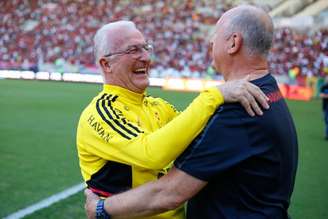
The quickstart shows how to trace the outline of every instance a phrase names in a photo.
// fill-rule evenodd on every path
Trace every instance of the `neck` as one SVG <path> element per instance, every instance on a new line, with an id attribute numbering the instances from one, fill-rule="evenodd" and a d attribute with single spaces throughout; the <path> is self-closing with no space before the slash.
<path id="1" fill-rule="evenodd" d="M 242 79 L 248 76 L 249 76 L 249 80 L 254 80 L 260 78 L 269 73 L 268 69 L 250 69 L 248 70 L 243 70 L 245 71 L 237 70 L 232 72 L 226 76 L 224 77 L 225 81 L 237 80 Z"/>
<path id="2" fill-rule="evenodd" d="M 130 87 L 125 84 L 119 83 L 105 82 L 104 85 L 107 85 L 119 87 L 130 91 L 131 92 L 139 94 L 144 94 L 146 90 L 147 89 L 141 89 L 133 87 L 132 89 L 130 85 Z"/>
<path id="3" fill-rule="evenodd" d="M 249 80 L 254 80 L 264 76 L 265 75 L 269 73 L 268 64 L 266 60 L 262 58 L 258 58 L 260 59 L 245 60 L 241 61 L 239 59 L 237 63 L 237 61 L 232 63 L 227 70 L 223 73 L 225 81 L 236 80 L 246 78 L 244 77 L 249 76 Z"/>

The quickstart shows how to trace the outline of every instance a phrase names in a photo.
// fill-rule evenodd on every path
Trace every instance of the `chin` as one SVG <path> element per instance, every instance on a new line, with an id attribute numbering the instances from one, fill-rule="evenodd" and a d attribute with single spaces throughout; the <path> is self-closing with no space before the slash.
<path id="1" fill-rule="evenodd" d="M 212 65 L 218 74 L 219 73 L 221 72 L 219 65 L 215 63 L 212 64 L 214 65 Z"/>
<path id="2" fill-rule="evenodd" d="M 142 90 L 146 90 L 149 85 L 149 81 L 147 81 L 147 82 L 142 84 L 141 87 L 144 89 Z"/>
<path id="3" fill-rule="evenodd" d="M 140 82 L 136 83 L 137 86 L 140 91 L 145 91 L 149 85 L 149 80 L 148 79 L 144 81 L 138 81 Z"/>

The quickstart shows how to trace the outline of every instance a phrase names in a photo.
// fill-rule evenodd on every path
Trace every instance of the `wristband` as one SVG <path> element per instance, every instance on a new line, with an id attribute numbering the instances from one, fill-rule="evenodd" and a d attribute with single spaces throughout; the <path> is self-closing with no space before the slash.
<path id="1" fill-rule="evenodd" d="M 111 219 L 111 216 L 105 211 L 104 206 L 104 201 L 106 200 L 102 199 L 99 199 L 97 203 L 96 210 L 96 219 Z"/>

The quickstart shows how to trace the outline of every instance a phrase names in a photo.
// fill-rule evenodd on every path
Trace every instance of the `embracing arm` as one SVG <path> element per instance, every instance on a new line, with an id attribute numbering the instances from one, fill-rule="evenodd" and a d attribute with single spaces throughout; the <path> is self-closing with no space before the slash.
<path id="1" fill-rule="evenodd" d="M 122 163 L 127 163 L 150 169 L 161 169 L 165 167 L 181 153 L 202 130 L 211 116 L 215 111 L 218 105 L 223 104 L 223 98 L 225 102 L 241 102 L 248 112 L 252 115 L 256 114 L 263 114 L 258 105 L 262 105 L 264 108 L 268 108 L 267 99 L 260 89 L 246 80 L 238 80 L 225 83 L 216 88 L 209 89 L 201 93 L 189 106 L 186 110 L 182 112 L 170 122 L 161 128 L 153 132 L 143 132 L 135 133 L 136 137 L 129 139 L 123 137 L 116 133 L 114 133 L 112 138 L 107 142 L 102 139 L 97 132 L 93 131 L 94 127 L 88 127 L 89 123 L 85 122 L 81 125 L 88 128 L 78 128 L 77 142 L 79 149 L 80 160 L 84 162 L 92 162 L 97 158 L 92 158 L 88 152 L 92 149 L 92 155 L 103 158 L 105 160 L 110 160 Z M 107 128 L 109 133 L 113 133 L 110 127 L 102 121 L 103 127 Z M 96 135 L 98 141 L 88 142 L 88 139 L 96 139 L 89 136 Z M 88 119 L 87 115 L 84 120 Z"/>
<path id="2" fill-rule="evenodd" d="M 85 163 L 84 168 L 89 168 L 88 162 L 92 163 L 100 159 L 109 160 L 155 170 L 164 168 L 182 152 L 200 132 L 216 109 L 218 105 L 223 104 L 223 97 L 220 91 L 216 87 L 202 92 L 192 102 L 186 109 L 161 128 L 156 130 L 145 130 L 136 123 L 131 122 L 127 124 L 118 119 L 114 120 L 115 117 L 110 118 L 111 109 L 107 107 L 107 100 L 101 100 L 97 106 L 97 112 L 92 108 L 82 114 L 79 125 L 77 135 L 77 142 L 80 161 Z M 163 109 L 171 109 L 171 106 L 162 102 Z M 174 117 L 173 112 L 171 115 L 167 117 Z M 106 139 L 107 135 L 111 136 Z"/>
<path id="3" fill-rule="evenodd" d="M 177 208 L 178 207 L 197 193 L 208 183 L 198 179 L 174 167 L 168 174 L 160 178 L 159 180 L 148 183 L 136 188 L 120 194 L 112 196 L 105 200 L 105 210 L 111 215 L 116 218 L 122 218 L 137 217 L 156 214 Z M 87 198 L 85 208 L 89 219 L 94 218 L 96 205 L 99 198 L 89 190 L 85 190 L 86 198 Z"/>

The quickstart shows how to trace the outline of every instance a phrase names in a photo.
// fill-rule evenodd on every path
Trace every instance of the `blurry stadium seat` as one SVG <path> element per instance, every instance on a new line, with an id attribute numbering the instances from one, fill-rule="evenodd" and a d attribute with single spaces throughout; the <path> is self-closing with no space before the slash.
<path id="1" fill-rule="evenodd" d="M 239 0 L 161 1 L 152 0 L 142 1 L 121 1 L 81 0 L 77 1 L 69 0 L 44 1 L 38 0 L 13 0 L 0 2 L 0 12 L 3 20 L 0 24 L 0 69 L 65 72 L 98 73 L 94 61 L 92 43 L 94 33 L 99 26 L 112 21 L 123 19 L 130 19 L 144 32 L 147 38 L 155 47 L 155 54 L 153 58 L 153 67 L 156 77 L 180 77 L 213 78 L 213 74 L 207 74 L 211 62 L 208 50 L 208 40 L 213 26 L 221 15 L 228 9 L 236 5 L 246 3 L 255 4 L 276 15 L 282 14 L 293 15 L 297 12 L 311 10 L 311 13 L 320 13 L 324 17 L 328 16 L 317 9 L 326 7 L 328 1 L 298 0 L 283 1 L 279 0 Z M 300 69 L 298 77 L 310 75 L 319 76 L 325 75 L 328 70 L 328 56 L 327 51 L 328 37 L 327 28 L 314 32 L 308 31 L 301 33 L 289 28 L 280 28 L 276 30 L 273 49 L 269 57 L 271 69 L 279 75 L 289 76 L 288 72 L 296 66 Z"/>
<path id="2" fill-rule="evenodd" d="M 294 16 L 313 16 L 319 14 L 319 13 L 328 9 L 328 1 L 326 0 L 319 0 L 315 2 L 314 3 L 309 5 L 301 11 Z"/>

